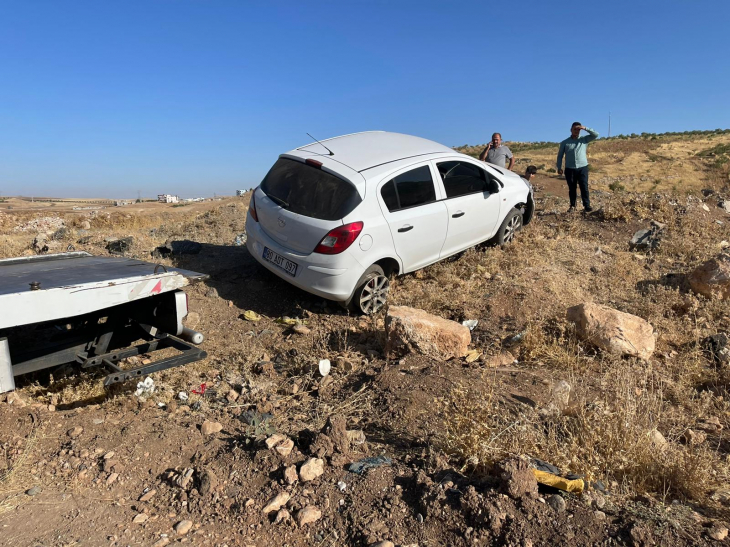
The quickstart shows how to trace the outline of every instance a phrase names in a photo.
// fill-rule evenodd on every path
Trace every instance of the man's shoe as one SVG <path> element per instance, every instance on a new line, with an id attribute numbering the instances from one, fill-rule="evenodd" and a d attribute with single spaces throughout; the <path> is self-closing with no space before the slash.
<path id="1" fill-rule="evenodd" d="M 576 211 L 576 207 L 574 206 L 570 206 L 567 212 L 568 213 L 574 213 Z"/>
<path id="2" fill-rule="evenodd" d="M 584 211 L 585 213 L 589 213 L 593 211 L 594 209 L 590 206 L 586 207 L 585 206 Z"/>

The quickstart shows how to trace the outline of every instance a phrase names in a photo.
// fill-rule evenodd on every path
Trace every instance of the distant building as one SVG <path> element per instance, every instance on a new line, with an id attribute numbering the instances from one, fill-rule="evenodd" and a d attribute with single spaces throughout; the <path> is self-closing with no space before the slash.
<path id="1" fill-rule="evenodd" d="M 244 190 L 236 190 L 236 196 L 239 197 L 243 196 L 248 191 Z"/>
<path id="2" fill-rule="evenodd" d="M 158 202 L 165 203 L 178 203 L 179 201 L 179 197 L 175 195 L 165 194 L 161 194 L 159 195 L 158 196 Z"/>
<path id="3" fill-rule="evenodd" d="M 117 207 L 129 205 L 133 203 L 131 200 L 116 200 L 115 202 L 115 206 L 117 206 Z"/>

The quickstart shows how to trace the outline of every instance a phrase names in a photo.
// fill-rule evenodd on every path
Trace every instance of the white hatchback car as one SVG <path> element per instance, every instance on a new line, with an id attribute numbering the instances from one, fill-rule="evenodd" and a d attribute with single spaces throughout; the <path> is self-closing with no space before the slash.
<path id="1" fill-rule="evenodd" d="M 248 250 L 261 264 L 286 281 L 306 291 L 345 304 L 364 314 L 377 312 L 387 301 L 390 276 L 414 271 L 493 238 L 498 245 L 510 242 L 521 227 L 530 221 L 534 208 L 531 185 L 509 170 L 487 164 L 430 140 L 402 134 L 374 131 L 336 137 L 304 146 L 281 155 L 252 195 L 246 226 Z"/>

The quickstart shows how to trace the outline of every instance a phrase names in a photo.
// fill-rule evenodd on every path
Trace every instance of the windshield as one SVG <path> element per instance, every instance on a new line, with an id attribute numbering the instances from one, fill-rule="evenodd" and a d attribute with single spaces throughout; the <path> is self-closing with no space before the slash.
<path id="1" fill-rule="evenodd" d="M 261 190 L 280 206 L 294 213 L 322 220 L 340 220 L 352 211 L 361 201 L 358 192 L 353 185 L 338 177 L 313 166 L 292 159 L 280 158 L 270 170 L 261 183 Z"/>

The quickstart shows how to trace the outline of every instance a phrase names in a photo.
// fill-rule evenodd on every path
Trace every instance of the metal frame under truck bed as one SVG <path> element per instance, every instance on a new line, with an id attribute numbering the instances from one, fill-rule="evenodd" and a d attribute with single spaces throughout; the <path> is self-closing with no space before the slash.
<path id="1" fill-rule="evenodd" d="M 187 297 L 181 289 L 192 282 L 206 279 L 208 275 L 128 258 L 100 257 L 83 252 L 0 259 L 0 393 L 14 389 L 14 377 L 74 362 L 84 368 L 103 366 L 111 372 L 104 382 L 108 385 L 205 358 L 208 354 L 195 346 L 203 341 L 202 334 L 184 327 L 182 322 L 187 313 Z M 117 363 L 123 359 L 169 347 L 176 349 L 180 354 L 131 370 L 122 370 Z"/>

